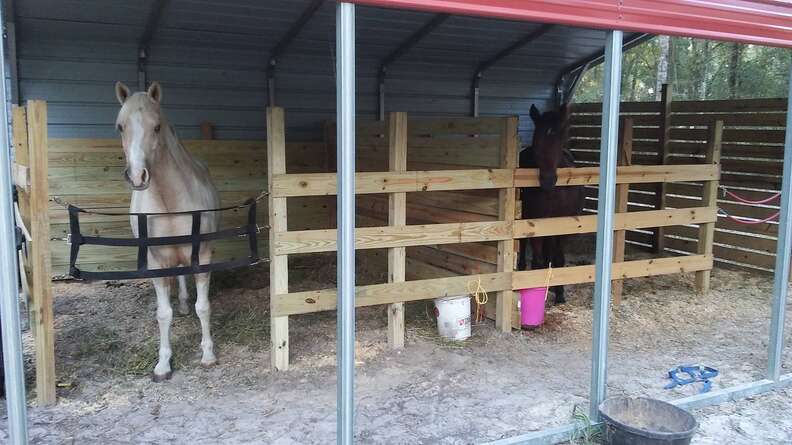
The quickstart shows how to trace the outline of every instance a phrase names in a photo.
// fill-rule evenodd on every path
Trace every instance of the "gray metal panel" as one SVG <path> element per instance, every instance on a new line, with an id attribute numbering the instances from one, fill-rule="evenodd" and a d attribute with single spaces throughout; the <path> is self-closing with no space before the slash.
<path id="1" fill-rule="evenodd" d="M 265 134 L 266 64 L 269 49 L 299 16 L 310 0 L 231 0 L 217 3 L 204 0 L 173 0 L 166 9 L 152 41 L 148 62 L 148 78 L 163 83 L 165 109 L 183 137 L 198 137 L 201 121 L 214 122 L 217 138 L 263 138 Z M 137 44 L 153 0 L 134 2 L 115 0 L 28 0 L 18 5 L 20 95 L 22 99 L 41 98 L 51 102 L 50 124 L 53 137 L 115 137 L 113 125 L 117 109 L 112 84 L 119 79 L 133 86 L 137 83 Z M 406 111 L 416 116 L 466 116 L 470 107 L 470 81 L 477 64 L 538 27 L 534 24 L 467 17 L 451 17 L 389 68 L 386 103 L 387 111 Z M 532 125 L 527 115 L 532 102 L 544 108 L 551 102 L 556 75 L 571 62 L 602 48 L 605 32 L 557 26 L 535 42 L 510 55 L 486 72 L 480 87 L 480 111 L 483 116 L 520 114 L 520 134 L 527 142 Z M 335 42 L 335 2 L 326 2 L 302 30 L 279 61 L 277 75 L 278 101 L 285 109 L 289 139 L 320 139 L 322 120 L 333 118 L 335 108 L 334 46 Z M 433 15 L 419 12 L 357 7 L 357 116 L 375 119 L 377 103 L 377 68 L 383 57 L 398 46 Z"/>

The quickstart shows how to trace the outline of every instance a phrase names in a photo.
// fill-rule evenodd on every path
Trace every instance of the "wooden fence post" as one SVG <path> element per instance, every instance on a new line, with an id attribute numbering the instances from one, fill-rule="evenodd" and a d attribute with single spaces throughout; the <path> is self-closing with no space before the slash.
<path id="1" fill-rule="evenodd" d="M 274 198 L 270 194 L 269 199 L 269 211 L 270 293 L 271 299 L 278 294 L 288 293 L 288 255 L 276 255 L 274 247 L 275 241 L 280 234 L 288 230 L 287 221 L 287 198 Z M 267 111 L 267 134 L 268 190 L 272 190 L 273 179 L 274 175 L 286 173 L 285 132 L 284 110 L 278 107 L 269 107 Z M 271 316 L 271 367 L 276 370 L 287 370 L 289 365 L 289 325 L 288 316 Z"/>
<path id="2" fill-rule="evenodd" d="M 505 120 L 501 140 L 500 160 L 501 168 L 514 170 L 517 166 L 518 126 L 518 117 L 510 117 Z M 497 292 L 496 309 L 496 327 L 503 332 L 511 332 L 512 325 L 514 293 L 511 289 Z M 511 224 L 515 220 L 516 192 L 513 182 L 510 188 L 499 189 L 498 212 L 500 221 L 505 221 Z M 515 253 L 514 238 L 503 241 L 499 241 L 497 249 L 497 272 L 513 272 L 514 268 Z"/>
<path id="3" fill-rule="evenodd" d="M 50 226 L 49 213 L 47 108 L 46 101 L 33 100 L 28 102 L 27 113 L 30 170 L 31 252 L 32 294 L 31 327 L 35 336 L 36 366 L 36 386 L 37 400 L 40 405 L 50 405 L 56 402 L 56 382 L 54 356 L 53 297 L 51 278 Z"/>
<path id="4" fill-rule="evenodd" d="M 389 114 L 389 171 L 394 172 L 407 171 L 407 114 L 403 112 L 395 112 Z M 391 348 L 400 349 L 404 347 L 405 328 L 404 313 L 404 303 L 391 303 L 388 310 L 388 328 L 387 333 L 388 343 Z M 397 247 L 388 249 L 388 283 L 405 282 L 406 262 L 406 247 Z M 389 226 L 406 226 L 406 193 L 389 193 Z"/>
<path id="5" fill-rule="evenodd" d="M 722 138 L 724 122 L 720 120 L 716 120 L 709 128 L 709 132 L 705 162 L 716 166 L 720 165 Z M 716 222 L 699 224 L 699 230 L 697 254 L 713 255 L 713 245 Z M 717 208 L 717 196 L 719 185 L 719 180 L 712 180 L 704 183 L 702 205 L 708 207 Z M 696 273 L 696 290 L 701 294 L 705 294 L 709 292 L 710 286 L 711 270 L 704 270 Z"/>
<path id="6" fill-rule="evenodd" d="M 201 139 L 208 140 L 215 140 L 214 128 L 213 123 L 206 121 L 200 123 L 200 127 Z"/>
<path id="7" fill-rule="evenodd" d="M 664 165 L 668 164 L 670 155 L 671 111 L 673 88 L 671 84 L 663 84 L 661 95 L 660 132 L 658 150 L 658 161 L 660 165 Z M 665 246 L 665 229 L 661 227 L 653 229 L 653 248 L 656 253 L 663 253 Z M 666 208 L 667 183 L 663 182 L 658 184 L 656 188 L 656 204 L 655 208 L 659 210 Z"/>
<path id="8" fill-rule="evenodd" d="M 620 139 L 620 147 L 618 155 L 618 166 L 628 166 L 632 164 L 633 139 L 633 120 L 629 118 L 622 119 Z M 626 230 L 619 230 L 614 232 L 613 263 L 624 262 Z M 628 211 L 629 193 L 629 183 L 625 183 L 616 185 L 616 213 L 624 213 Z M 612 283 L 612 301 L 614 305 L 620 305 L 623 288 L 623 280 L 614 280 Z"/>

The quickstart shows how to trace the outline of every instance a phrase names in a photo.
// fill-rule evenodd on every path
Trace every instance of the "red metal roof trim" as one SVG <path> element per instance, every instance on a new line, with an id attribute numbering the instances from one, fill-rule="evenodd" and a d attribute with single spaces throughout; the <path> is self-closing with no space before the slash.
<path id="1" fill-rule="evenodd" d="M 735 41 L 773 46 L 792 47 L 792 1 L 766 0 L 560 0 L 534 1 L 530 0 L 349 0 L 358 4 L 391 8 L 408 9 L 536 22 L 553 23 L 574 26 L 686 36 L 708 39 Z"/>

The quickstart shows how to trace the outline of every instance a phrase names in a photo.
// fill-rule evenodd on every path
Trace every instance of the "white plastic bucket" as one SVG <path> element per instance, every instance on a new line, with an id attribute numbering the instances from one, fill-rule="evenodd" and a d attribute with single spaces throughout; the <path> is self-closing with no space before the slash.
<path id="1" fill-rule="evenodd" d="M 453 340 L 465 340 L 471 336 L 471 309 L 469 296 L 458 296 L 454 297 L 447 297 L 434 300 L 439 335 L 445 338 Z"/>

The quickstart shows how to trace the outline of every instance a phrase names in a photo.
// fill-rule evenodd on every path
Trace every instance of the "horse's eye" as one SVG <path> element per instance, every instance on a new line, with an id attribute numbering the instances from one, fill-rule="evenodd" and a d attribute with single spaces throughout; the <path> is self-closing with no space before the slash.
<path id="1" fill-rule="evenodd" d="M 161 125 L 159 124 L 154 128 L 156 129 L 154 129 L 156 133 L 159 133 L 161 128 Z"/>
<path id="2" fill-rule="evenodd" d="M 123 126 L 120 124 L 117 125 L 117 130 L 121 133 L 123 133 Z"/>

